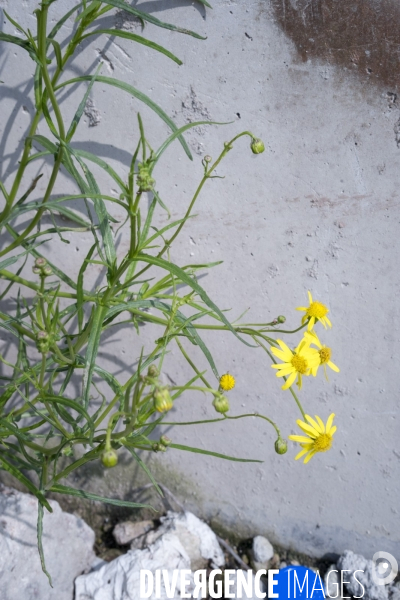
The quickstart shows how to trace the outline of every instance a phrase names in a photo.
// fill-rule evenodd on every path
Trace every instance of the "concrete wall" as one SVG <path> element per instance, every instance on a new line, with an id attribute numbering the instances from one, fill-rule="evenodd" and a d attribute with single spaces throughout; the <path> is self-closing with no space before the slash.
<path id="1" fill-rule="evenodd" d="M 232 463 L 173 450 L 157 457 L 158 471 L 175 490 L 185 481 L 181 497 L 188 507 L 243 534 L 264 533 L 275 541 L 315 555 L 351 548 L 368 556 L 381 549 L 400 556 L 399 497 L 399 253 L 399 107 L 397 98 L 399 25 L 397 10 L 390 2 L 347 0 L 340 4 L 331 0 L 213 1 L 213 11 L 189 2 L 144 2 L 139 6 L 160 18 L 195 30 L 208 36 L 205 42 L 147 26 L 145 34 L 177 54 L 185 63 L 180 67 L 125 40 L 97 39 L 83 44 L 71 70 L 77 74 L 90 72 L 103 59 L 103 74 L 124 79 L 154 98 L 179 124 L 200 119 L 235 122 L 227 127 L 202 127 L 187 135 L 195 159 L 191 165 L 177 144 L 164 158 L 155 174 L 159 191 L 176 219 L 181 216 L 201 176 L 201 156 L 217 156 L 224 141 L 246 128 L 265 140 L 266 153 L 253 157 L 246 142 L 240 141 L 217 171 L 226 178 L 210 182 L 196 208 L 197 217 L 188 224 L 172 253 L 179 264 L 224 259 L 224 264 L 210 272 L 201 282 L 221 308 L 232 308 L 232 319 L 249 307 L 247 321 L 268 321 L 283 313 L 290 329 L 300 322 L 295 307 L 306 303 L 307 289 L 329 306 L 333 329 L 325 334 L 320 326 L 321 338 L 332 347 L 340 373 L 306 380 L 301 395 L 308 413 L 326 418 L 334 411 L 338 428 L 332 451 L 318 455 L 307 465 L 294 461 L 294 444 L 285 456 L 275 455 L 273 430 L 258 418 L 194 428 L 175 428 L 168 432 L 175 442 L 265 461 L 255 465 Z M 298 415 L 291 395 L 282 391 L 263 350 L 246 347 L 228 334 L 205 336 L 222 372 L 229 370 L 238 381 L 230 395 L 233 413 L 257 411 L 277 420 L 285 436 L 295 431 Z M 141 110 L 149 137 L 156 147 L 168 132 L 162 123 L 127 95 L 96 85 L 91 99 L 101 121 L 90 128 L 89 116 L 79 127 L 76 144 L 110 160 L 124 174 L 137 138 L 136 110 Z M 34 64 L 16 47 L 0 46 L 2 155 L 1 175 L 11 176 L 32 111 L 31 76 Z M 107 339 L 101 353 L 104 364 L 120 373 L 130 372 L 139 352 L 138 339 L 123 329 Z M 214 417 L 210 401 L 198 396 L 188 396 L 172 411 L 174 421 Z M 32 29 L 34 0 L 0 0 L 0 5 Z M 91 239 L 74 237 L 67 253 L 64 245 L 56 242 L 59 263 L 72 272 L 74 251 L 83 257 Z M 173 349 L 164 366 L 169 380 L 183 382 L 189 371 Z M 122 25 L 136 32 L 138 25 L 119 14 L 104 20 L 104 26 Z M 80 96 L 65 97 L 65 113 L 72 116 Z M 55 16 L 74 4 L 72 0 L 59 0 L 51 9 Z M 110 181 L 100 175 L 103 191 L 113 193 Z M 124 489 L 136 484 L 127 468 Z M 140 342 L 155 339 L 149 327 Z M 65 29 L 66 36 L 75 24 L 70 19 Z M 14 33 L 4 19 L 4 31 Z M 46 176 L 50 167 L 40 165 Z M 122 236 L 121 249 L 129 242 Z"/>

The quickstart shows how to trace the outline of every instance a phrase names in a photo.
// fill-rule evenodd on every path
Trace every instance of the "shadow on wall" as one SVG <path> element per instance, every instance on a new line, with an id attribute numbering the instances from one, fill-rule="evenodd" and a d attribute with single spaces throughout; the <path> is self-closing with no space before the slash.
<path id="1" fill-rule="evenodd" d="M 377 83 L 383 83 L 397 92 L 400 80 L 400 4 L 391 0 L 271 0 L 277 20 L 284 32 L 292 39 L 303 62 L 311 58 L 320 58 L 331 64 L 336 64 Z"/>

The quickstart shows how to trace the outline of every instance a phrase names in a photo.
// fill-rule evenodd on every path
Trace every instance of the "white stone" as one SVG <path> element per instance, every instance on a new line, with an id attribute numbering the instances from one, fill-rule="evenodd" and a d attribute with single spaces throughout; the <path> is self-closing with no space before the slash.
<path id="1" fill-rule="evenodd" d="M 274 554 L 274 550 L 271 544 L 268 539 L 259 535 L 255 537 L 254 536 L 252 549 L 253 551 L 254 560 L 259 563 L 266 563 L 272 558 Z"/>
<path id="2" fill-rule="evenodd" d="M 124 545 L 128 544 L 134 540 L 143 536 L 152 529 L 154 528 L 154 521 L 149 520 L 135 522 L 131 521 L 127 521 L 119 523 L 115 526 L 113 532 L 113 536 L 118 545 Z"/>
<path id="3" fill-rule="evenodd" d="M 168 532 L 174 533 L 179 539 L 190 559 L 192 568 L 194 570 L 205 568 L 211 560 L 216 566 L 223 566 L 225 562 L 224 554 L 218 542 L 215 534 L 208 525 L 189 512 L 181 513 L 176 513 L 169 511 L 166 517 L 161 518 L 161 525 L 157 530 L 149 532 L 146 537 L 146 544 L 148 545 L 152 543 L 161 536 Z"/>
<path id="4" fill-rule="evenodd" d="M 337 564 L 339 570 L 345 570 L 350 571 L 344 574 L 346 579 L 349 583 L 345 584 L 346 588 L 351 595 L 356 596 L 362 596 L 364 600 L 388 600 L 388 591 L 387 586 L 381 585 L 377 585 L 373 580 L 372 576 L 374 565 L 373 560 L 368 560 L 361 555 L 358 555 L 347 549 L 339 559 Z M 363 596 L 363 590 L 360 584 L 366 589 Z M 356 570 L 360 571 L 356 575 L 355 579 L 354 575 Z M 356 577 L 361 582 L 357 583 Z"/>
<path id="5" fill-rule="evenodd" d="M 340 574 L 338 571 L 338 567 L 333 563 L 328 569 L 325 575 L 324 580 L 324 584 L 327 596 L 334 598 L 337 596 L 339 598 L 341 592 L 340 583 Z"/>
<path id="6" fill-rule="evenodd" d="M 43 545 L 46 567 L 52 578 L 53 588 L 50 587 L 48 579 L 42 570 L 37 545 L 37 525 L 38 503 L 35 497 L 0 485 L 0 600 L 72 600 L 75 578 L 82 573 L 89 570 L 96 558 L 93 551 L 95 536 L 94 531 L 81 519 L 74 515 L 63 512 L 56 501 L 48 500 L 53 512 L 44 511 L 43 528 Z"/>
<path id="7" fill-rule="evenodd" d="M 105 564 L 97 570 L 77 578 L 75 582 L 75 600 L 140 600 L 140 570 L 149 570 L 154 574 L 156 570 L 167 570 L 170 582 L 172 578 L 172 570 L 191 570 L 190 559 L 177 536 L 167 532 L 156 540 L 150 547 L 143 550 L 131 550 L 127 553 L 110 562 Z M 192 573 L 186 577 L 190 582 L 186 589 L 192 592 L 194 588 Z M 178 576 L 178 583 L 173 600 L 180 600 L 180 580 Z M 167 598 L 165 587 L 161 579 L 160 596 L 163 600 Z M 149 600 L 155 600 L 155 590 Z"/>

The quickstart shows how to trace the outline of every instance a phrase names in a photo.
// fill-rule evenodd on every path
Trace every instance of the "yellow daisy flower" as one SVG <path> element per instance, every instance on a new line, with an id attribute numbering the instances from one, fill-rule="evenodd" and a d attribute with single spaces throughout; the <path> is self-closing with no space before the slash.
<path id="1" fill-rule="evenodd" d="M 319 416 L 315 415 L 315 420 L 308 415 L 304 415 L 308 423 L 298 420 L 296 421 L 301 430 L 306 434 L 306 436 L 298 435 L 289 435 L 288 438 L 293 441 L 300 443 L 302 450 L 296 455 L 295 460 L 297 460 L 305 455 L 304 464 L 308 463 L 311 458 L 318 452 L 324 452 L 330 449 L 332 445 L 333 436 L 336 431 L 337 427 L 332 425 L 335 414 L 333 412 L 328 419 L 325 426 L 323 422 Z"/>
<path id="2" fill-rule="evenodd" d="M 234 388 L 235 384 L 235 378 L 231 375 L 228 373 L 223 375 L 222 375 L 219 381 L 219 385 L 222 390 L 227 391 L 228 391 Z"/>
<path id="3" fill-rule="evenodd" d="M 326 366 L 328 365 L 332 370 L 336 372 L 340 372 L 340 369 L 330 360 L 332 349 L 326 346 L 322 345 L 317 335 L 314 331 L 305 333 L 305 337 L 308 339 L 310 344 L 315 344 L 319 348 L 318 352 L 320 361 L 316 366 L 311 369 L 313 376 L 316 376 L 319 366 L 323 364 L 326 379 L 328 380 Z"/>
<path id="4" fill-rule="evenodd" d="M 278 358 L 284 361 L 282 364 L 272 364 L 272 368 L 280 370 L 275 374 L 279 377 L 288 376 L 287 380 L 282 387 L 283 390 L 288 389 L 294 382 L 297 376 L 297 384 L 300 390 L 302 386 L 302 375 L 308 376 L 311 372 L 311 369 L 319 363 L 319 358 L 318 351 L 310 348 L 308 340 L 304 338 L 302 340 L 293 352 L 282 340 L 277 339 L 280 349 L 271 346 L 271 352 Z"/>
<path id="5" fill-rule="evenodd" d="M 302 325 L 309 319 L 307 330 L 311 331 L 316 321 L 320 321 L 326 330 L 327 326 L 332 327 L 331 323 L 328 317 L 326 316 L 329 310 L 326 306 L 318 301 L 313 301 L 313 299 L 310 291 L 308 291 L 308 296 L 310 304 L 309 307 L 297 307 L 296 310 L 305 311 L 306 313 L 302 318 Z"/>

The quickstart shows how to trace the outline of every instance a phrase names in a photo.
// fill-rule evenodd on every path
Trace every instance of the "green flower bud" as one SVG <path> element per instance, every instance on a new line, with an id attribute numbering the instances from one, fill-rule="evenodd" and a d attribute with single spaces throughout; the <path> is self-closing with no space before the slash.
<path id="1" fill-rule="evenodd" d="M 41 257 L 40 257 L 35 260 L 35 266 L 41 268 L 45 267 L 47 263 L 47 260 L 45 258 Z"/>
<path id="2" fill-rule="evenodd" d="M 48 333 L 44 331 L 39 331 L 36 335 L 36 345 L 39 352 L 44 353 L 44 354 L 48 352 L 50 345 L 50 341 Z"/>
<path id="3" fill-rule="evenodd" d="M 162 435 L 160 439 L 160 443 L 167 447 L 168 446 L 172 443 L 172 440 L 167 436 L 166 435 Z"/>
<path id="4" fill-rule="evenodd" d="M 206 163 L 210 163 L 212 161 L 212 157 L 210 155 L 206 155 L 204 158 L 204 160 Z"/>
<path id="5" fill-rule="evenodd" d="M 280 437 L 279 436 L 275 443 L 275 452 L 282 455 L 286 453 L 288 448 L 287 445 L 287 441 L 283 439 Z"/>
<path id="6" fill-rule="evenodd" d="M 159 446 L 158 450 L 162 452 L 166 452 L 167 449 L 166 446 L 160 443 L 160 444 L 157 445 Z"/>
<path id="7" fill-rule="evenodd" d="M 47 266 L 42 269 L 42 272 L 43 276 L 48 276 L 52 275 L 53 272 L 51 268 Z"/>
<path id="8" fill-rule="evenodd" d="M 150 191 L 154 188 L 155 180 L 151 177 L 150 170 L 149 166 L 145 163 L 139 163 L 138 167 L 137 184 L 141 191 Z"/>
<path id="9" fill-rule="evenodd" d="M 217 394 L 219 395 L 216 395 L 213 401 L 213 405 L 216 411 L 219 413 L 223 414 L 229 411 L 230 406 L 229 403 L 228 398 L 222 394 Z"/>
<path id="10" fill-rule="evenodd" d="M 147 376 L 148 374 L 148 377 L 154 378 L 159 376 L 159 372 L 157 368 L 154 364 L 153 364 L 149 366 Z"/>
<path id="11" fill-rule="evenodd" d="M 253 138 L 251 144 L 251 149 L 254 154 L 259 154 L 264 152 L 265 148 L 265 146 L 262 140 L 258 138 Z"/>
<path id="12" fill-rule="evenodd" d="M 102 465 L 108 468 L 111 468 L 117 465 L 118 461 L 118 456 L 116 451 L 112 449 L 111 449 L 104 451 L 101 457 Z"/>
<path id="13" fill-rule="evenodd" d="M 279 315 L 277 318 L 277 322 L 282 324 L 285 323 L 286 319 L 286 317 L 282 315 Z"/>
<path id="14" fill-rule="evenodd" d="M 172 407 L 174 405 L 167 387 L 157 388 L 154 392 L 153 396 L 154 400 L 154 405 L 155 409 L 159 412 L 164 412 L 169 411 Z"/>
<path id="15" fill-rule="evenodd" d="M 34 266 L 32 269 L 33 273 L 36 274 L 40 275 L 42 271 L 41 268 Z"/>
<path id="16" fill-rule="evenodd" d="M 158 452 L 160 449 L 160 445 L 159 443 L 155 443 L 152 445 L 152 449 L 154 452 Z"/>

